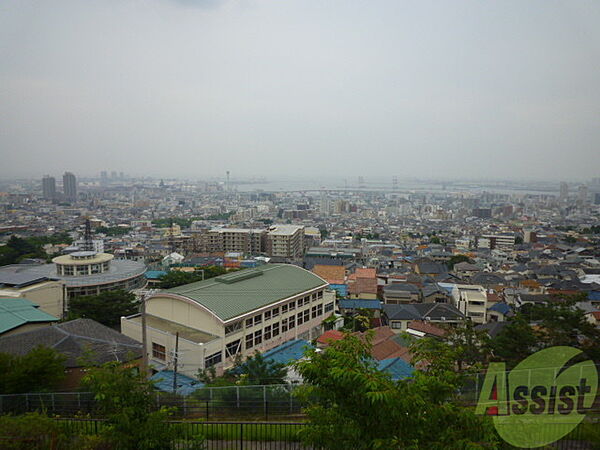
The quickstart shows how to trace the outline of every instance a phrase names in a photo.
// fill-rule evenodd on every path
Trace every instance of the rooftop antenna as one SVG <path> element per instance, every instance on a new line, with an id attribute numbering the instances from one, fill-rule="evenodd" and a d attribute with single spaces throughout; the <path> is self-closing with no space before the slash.
<path id="1" fill-rule="evenodd" d="M 86 217 L 84 236 L 82 247 L 83 252 L 84 251 L 94 251 L 94 246 L 91 229 L 91 223 L 88 217 L 87 219 Z"/>

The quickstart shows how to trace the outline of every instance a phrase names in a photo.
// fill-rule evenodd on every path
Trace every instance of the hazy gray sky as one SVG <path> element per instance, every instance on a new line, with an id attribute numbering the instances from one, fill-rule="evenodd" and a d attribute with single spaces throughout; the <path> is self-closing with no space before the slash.
<path id="1" fill-rule="evenodd" d="M 65 170 L 88 176 L 104 170 L 163 176 L 221 175 L 228 169 L 236 176 L 275 174 L 357 176 L 484 177 L 583 178 L 600 175 L 600 0 L 506 0 L 490 1 L 438 0 L 98 0 L 7 0 L 0 2 L 0 147 L 2 176 L 60 174 Z"/>

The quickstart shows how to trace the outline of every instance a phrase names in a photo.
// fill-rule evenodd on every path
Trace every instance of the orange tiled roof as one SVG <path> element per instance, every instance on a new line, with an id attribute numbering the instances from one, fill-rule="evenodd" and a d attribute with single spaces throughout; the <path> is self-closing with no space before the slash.
<path id="1" fill-rule="evenodd" d="M 354 274 L 357 279 L 360 278 L 376 278 L 376 269 L 372 268 L 357 268 Z"/>
<path id="2" fill-rule="evenodd" d="M 378 284 L 376 278 L 359 278 L 349 283 L 348 288 L 349 293 L 354 294 L 368 293 L 371 294 L 377 294 L 378 290 Z"/>
<path id="3" fill-rule="evenodd" d="M 344 335 L 344 333 L 340 331 L 336 330 L 329 330 L 322 334 L 317 340 L 318 343 L 325 344 L 329 344 L 330 342 L 337 341 L 343 339 Z"/>
<path id="4" fill-rule="evenodd" d="M 322 278 L 331 284 L 345 284 L 345 269 L 343 266 L 327 265 L 315 265 L 312 270 L 315 274 Z"/>

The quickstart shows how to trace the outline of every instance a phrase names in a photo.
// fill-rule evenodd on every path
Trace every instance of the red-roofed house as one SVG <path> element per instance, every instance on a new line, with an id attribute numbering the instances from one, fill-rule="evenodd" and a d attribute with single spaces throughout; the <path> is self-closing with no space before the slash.
<path id="1" fill-rule="evenodd" d="M 412 335 L 418 337 L 443 337 L 447 334 L 446 330 L 434 325 L 434 324 L 422 321 L 413 320 L 408 324 L 407 328 L 407 332 Z"/>
<path id="2" fill-rule="evenodd" d="M 355 272 L 348 277 L 348 288 L 349 298 L 354 299 L 377 299 L 378 283 L 375 269 L 371 268 L 358 268 Z"/>
<path id="3" fill-rule="evenodd" d="M 323 333 L 317 340 L 317 348 L 323 348 L 329 346 L 333 342 L 343 339 L 344 333 L 340 331 L 336 330 L 330 330 Z"/>

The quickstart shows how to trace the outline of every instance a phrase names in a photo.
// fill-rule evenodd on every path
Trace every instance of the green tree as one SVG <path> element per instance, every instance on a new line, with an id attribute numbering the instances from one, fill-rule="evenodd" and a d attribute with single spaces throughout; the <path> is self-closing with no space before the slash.
<path id="1" fill-rule="evenodd" d="M 7 245 L 3 245 L 5 246 L 0 247 L 0 266 L 8 265 L 13 264 L 17 261 L 20 255 L 15 249 Z"/>
<path id="2" fill-rule="evenodd" d="M 114 445 L 113 448 L 126 450 L 133 449 L 166 449 L 171 448 L 171 443 L 175 436 L 174 431 L 166 421 L 170 414 L 170 410 L 163 408 L 155 412 L 153 397 L 153 384 L 146 380 L 145 376 L 135 368 L 126 367 L 117 362 L 109 362 L 100 367 L 89 368 L 88 372 L 82 380 L 83 387 L 91 391 L 94 395 L 99 413 L 103 415 L 106 420 L 106 427 L 101 433 L 106 440 Z"/>
<path id="3" fill-rule="evenodd" d="M 42 246 L 46 244 L 69 243 L 73 242 L 67 233 L 58 233 L 47 236 L 37 236 L 25 238 L 21 238 L 14 235 L 10 237 L 6 245 L 0 247 L 0 265 L 5 265 L 17 263 L 21 260 L 27 258 L 39 258 L 43 259 L 48 256 Z"/>
<path id="4" fill-rule="evenodd" d="M 600 340 L 600 330 L 586 319 L 584 311 L 576 307 L 577 302 L 586 300 L 586 293 L 575 296 L 558 298 L 546 305 L 524 305 L 519 312 L 490 343 L 494 358 L 508 363 L 509 367 L 514 366 L 524 358 L 541 349 L 554 346 L 571 346 L 582 350 L 587 357 L 600 363 L 600 350 L 597 345 Z"/>
<path id="5" fill-rule="evenodd" d="M 468 320 L 463 323 L 452 327 L 447 327 L 447 333 L 445 337 L 445 342 L 452 348 L 455 358 L 457 368 L 460 372 L 465 368 L 475 369 L 482 368 L 483 364 L 487 363 L 490 356 L 490 349 L 489 345 L 490 341 L 489 335 L 485 330 L 476 330 L 473 321 Z"/>
<path id="6" fill-rule="evenodd" d="M 115 328 L 119 326 L 121 317 L 131 315 L 138 312 L 139 304 L 133 294 L 122 290 L 109 291 L 96 295 L 76 297 L 69 301 L 69 319 L 84 318 L 88 318 L 110 327 Z"/>
<path id="7" fill-rule="evenodd" d="M 490 347 L 492 351 L 494 359 L 507 363 L 508 368 L 514 367 L 521 361 L 536 351 L 540 345 L 538 337 L 528 322 L 521 314 L 517 314 L 490 343 Z"/>
<path id="8" fill-rule="evenodd" d="M 412 380 L 393 381 L 389 375 L 378 370 L 370 355 L 371 345 L 369 341 L 349 335 L 320 352 L 313 350 L 307 352 L 308 359 L 296 363 L 296 367 L 306 382 L 299 390 L 300 396 L 310 405 L 305 410 L 310 424 L 301 432 L 306 444 L 332 449 L 372 449 L 376 448 L 419 449 L 470 449 L 492 447 L 497 441 L 496 435 L 488 421 L 458 404 L 455 397 L 458 386 L 448 374 L 454 373 L 449 366 L 439 366 L 436 372 L 417 372 Z"/>
<path id="9" fill-rule="evenodd" d="M 212 278 L 227 273 L 227 269 L 220 266 L 205 266 L 207 267 L 198 268 L 193 272 L 185 272 L 177 270 L 172 270 L 160 278 L 159 288 L 163 289 L 167 289 L 195 282 Z"/>
<path id="10" fill-rule="evenodd" d="M 586 319 L 584 311 L 576 307 L 576 302 L 587 301 L 587 293 L 582 293 L 577 295 L 564 297 L 557 301 L 544 305 L 532 305 L 526 312 L 527 319 L 536 323 L 535 332 L 541 348 L 556 346 L 570 346 L 581 349 L 587 357 L 600 362 L 600 349 L 597 344 L 600 340 L 600 330 Z"/>
<path id="11" fill-rule="evenodd" d="M 64 428 L 60 422 L 43 414 L 36 412 L 16 416 L 10 415 L 4 415 L 0 416 L 0 426 L 1 448 L 4 450 L 26 450 L 47 448 L 65 450 L 70 448 L 74 448 L 66 435 Z"/>
<path id="12" fill-rule="evenodd" d="M 371 328 L 371 321 L 373 317 L 373 311 L 364 308 L 360 308 L 356 313 L 346 315 L 344 318 L 344 324 L 343 329 L 346 331 L 354 331 L 363 332 Z"/>
<path id="13" fill-rule="evenodd" d="M 35 392 L 44 392 L 56 390 L 65 376 L 65 368 L 64 364 L 66 357 L 55 350 L 47 347 L 38 347 L 23 356 L 0 353 L 0 393 L 5 394 L 9 394 Z"/>
<path id="14" fill-rule="evenodd" d="M 287 374 L 287 370 L 284 364 L 277 363 L 270 360 L 265 360 L 262 354 L 256 351 L 254 355 L 246 359 L 245 363 L 240 366 L 242 381 L 243 379 L 243 384 L 254 385 L 285 384 L 285 378 Z"/>
<path id="15" fill-rule="evenodd" d="M 185 272 L 177 270 L 171 270 L 166 274 L 160 277 L 160 281 L 159 288 L 164 289 L 168 289 L 202 280 L 202 274 L 199 272 Z"/>

